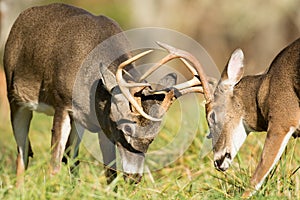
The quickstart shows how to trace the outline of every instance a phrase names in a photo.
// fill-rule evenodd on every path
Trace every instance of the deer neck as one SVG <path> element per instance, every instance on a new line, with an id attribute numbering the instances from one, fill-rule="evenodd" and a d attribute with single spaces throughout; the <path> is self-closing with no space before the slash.
<path id="1" fill-rule="evenodd" d="M 248 132 L 257 131 L 265 131 L 267 128 L 267 123 L 264 116 L 264 112 L 261 108 L 261 103 L 263 100 L 263 96 L 265 95 L 261 92 L 261 87 L 264 86 L 264 75 L 256 75 L 254 76 L 246 76 L 243 78 L 241 80 L 235 88 L 235 95 L 237 95 L 240 99 L 243 106 L 243 120 L 245 128 Z"/>

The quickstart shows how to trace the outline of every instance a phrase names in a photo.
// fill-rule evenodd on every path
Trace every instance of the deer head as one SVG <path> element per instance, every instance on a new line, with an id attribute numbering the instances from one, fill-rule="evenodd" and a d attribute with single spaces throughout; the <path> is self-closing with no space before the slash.
<path id="1" fill-rule="evenodd" d="M 268 69 L 264 73 L 257 75 L 251 75 L 243 77 L 243 52 L 239 49 L 234 51 L 225 68 L 214 92 L 213 100 L 207 106 L 207 118 L 210 129 L 210 136 L 212 139 L 214 155 L 214 165 L 218 170 L 225 171 L 230 165 L 233 159 L 244 142 L 248 134 L 252 131 L 266 131 L 267 135 L 265 141 L 260 160 L 251 178 L 250 183 L 242 195 L 243 198 L 249 197 L 255 193 L 261 186 L 267 176 L 277 163 L 285 149 L 291 137 L 299 137 L 299 121 L 300 117 L 299 100 L 299 61 L 300 39 L 297 39 L 281 51 L 275 58 Z"/>
<path id="2" fill-rule="evenodd" d="M 170 53 L 152 67 L 138 79 L 136 83 L 132 77 L 131 80 L 126 80 L 123 76 L 123 72 L 130 79 L 131 75 L 123 69 L 133 62 L 151 52 L 152 50 L 146 51 L 131 58 L 119 65 L 116 75 L 119 90 L 122 92 L 119 103 L 115 104 L 112 101 L 112 109 L 115 109 L 112 113 L 114 121 L 116 120 L 117 128 L 123 133 L 124 137 L 122 142 L 117 141 L 117 142 L 123 162 L 127 163 L 135 157 L 142 163 L 144 154 L 147 150 L 149 145 L 157 135 L 163 116 L 175 99 L 185 94 L 192 92 L 209 93 L 208 88 L 207 82 L 201 66 L 197 59 L 189 53 L 183 51 L 162 43 L 157 43 Z M 155 85 L 146 82 L 145 80 L 150 74 L 163 65 L 171 60 L 179 58 L 193 75 L 192 79 L 183 83 L 176 84 L 176 74 L 168 74 Z M 141 173 L 141 169 L 133 169 L 133 165 L 123 165 L 123 170 L 127 173 L 137 172 Z M 114 111 L 121 110 L 123 114 Z M 120 105 L 120 101 L 126 102 Z M 137 164 L 136 166 L 142 166 L 142 164 Z M 127 113 L 123 111 L 129 111 Z"/>
<path id="3" fill-rule="evenodd" d="M 234 89 L 241 79 L 243 74 L 243 62 L 244 56 L 242 50 L 238 49 L 231 55 L 227 65 L 221 75 L 221 77 L 214 91 L 212 100 L 206 107 L 207 119 L 210 130 L 209 138 L 212 138 L 214 157 L 214 164 L 217 169 L 224 171 L 229 167 L 233 159 L 236 155 L 239 149 L 245 140 L 247 135 L 244 129 L 243 118 L 243 106 Z"/>

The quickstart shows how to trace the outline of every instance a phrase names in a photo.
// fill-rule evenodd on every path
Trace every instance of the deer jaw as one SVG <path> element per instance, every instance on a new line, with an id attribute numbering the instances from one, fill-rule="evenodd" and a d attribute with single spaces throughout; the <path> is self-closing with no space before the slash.
<path id="1" fill-rule="evenodd" d="M 214 164 L 217 169 L 221 171 L 226 171 L 230 166 L 233 160 L 237 154 L 240 148 L 246 139 L 247 135 L 246 130 L 245 132 L 244 124 L 242 119 L 240 119 L 236 126 L 232 131 L 228 131 L 222 134 L 226 136 L 224 137 L 219 139 L 215 146 L 214 147 Z M 225 145 L 220 146 L 218 145 L 223 144 Z M 226 141 L 227 140 L 230 142 L 226 143 Z"/>
<path id="2" fill-rule="evenodd" d="M 124 148 L 122 144 L 118 143 L 117 146 L 121 157 L 123 172 L 124 170 L 124 177 L 125 181 L 129 181 L 131 183 L 139 183 L 141 180 L 144 170 L 144 166 L 145 154 L 141 152 L 134 152 L 130 151 L 126 148 Z"/>

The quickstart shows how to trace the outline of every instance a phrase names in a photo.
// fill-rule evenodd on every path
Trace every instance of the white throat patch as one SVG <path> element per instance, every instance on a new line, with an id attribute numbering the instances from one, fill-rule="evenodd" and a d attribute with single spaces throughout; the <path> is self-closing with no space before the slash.
<path id="1" fill-rule="evenodd" d="M 232 135 L 231 141 L 232 145 L 231 153 L 232 159 L 235 157 L 238 151 L 244 142 L 245 142 L 247 135 L 243 122 L 243 119 L 240 119 L 238 126 L 233 130 Z"/>

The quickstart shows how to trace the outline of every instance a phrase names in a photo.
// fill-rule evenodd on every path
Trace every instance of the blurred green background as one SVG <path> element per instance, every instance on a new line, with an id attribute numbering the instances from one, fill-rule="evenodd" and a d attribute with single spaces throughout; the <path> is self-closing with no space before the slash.
<path id="1" fill-rule="evenodd" d="M 116 20 L 121 26 L 125 30 L 132 28 L 152 26 L 158 27 L 169 28 L 183 33 L 193 38 L 201 44 L 205 48 L 215 61 L 220 68 L 223 68 L 230 54 L 235 48 L 240 47 L 245 51 L 247 62 L 250 64 L 247 71 L 253 73 L 259 72 L 267 67 L 275 55 L 286 45 L 299 37 L 300 27 L 300 1 L 296 0 L 272 0 L 261 1 L 257 0 L 247 1 L 241 1 L 229 0 L 225 1 L 217 0 L 153 0 L 149 1 L 133 0 L 68 0 L 64 1 L 34 0 L 1 0 L 1 47 L 2 47 L 9 29 L 13 21 L 21 11 L 30 6 L 46 4 L 52 2 L 63 2 L 75 5 L 83 8 L 95 14 L 104 14 Z"/>
<path id="2" fill-rule="evenodd" d="M 265 133 L 251 134 L 235 160 L 234 166 L 225 173 L 218 172 L 213 168 L 212 157 L 211 153 L 203 159 L 199 159 L 199 153 L 205 142 L 206 126 L 205 121 L 201 122 L 195 138 L 189 149 L 176 162 L 157 172 L 146 175 L 142 183 L 136 186 L 132 186 L 123 183 L 121 176 L 110 186 L 105 185 L 104 172 L 100 164 L 82 148 L 79 158 L 82 162 L 80 170 L 80 179 L 75 186 L 66 170 L 52 179 L 47 176 L 47 166 L 49 162 L 51 119 L 42 114 L 35 114 L 30 134 L 33 148 L 36 154 L 26 175 L 26 186 L 20 190 L 13 188 L 14 182 L 16 148 L 9 122 L 9 111 L 7 103 L 5 80 L 2 67 L 0 65 L 0 199 L 104 199 L 208 199 L 239 198 L 256 166 L 264 141 Z M 238 47 L 243 49 L 246 57 L 246 74 L 254 74 L 264 71 L 279 51 L 300 36 L 300 1 L 294 0 L 237 1 L 233 0 L 150 0 L 76 0 L 56 1 L 38 0 L 0 0 L 0 18 L 1 28 L 0 47 L 1 65 L 4 45 L 8 32 L 13 22 L 21 11 L 31 6 L 47 4 L 53 2 L 62 2 L 81 7 L 96 15 L 103 14 L 115 19 L 124 30 L 141 27 L 159 27 L 172 29 L 187 35 L 199 42 L 207 51 L 220 69 L 224 67 L 232 51 Z M 300 199 L 300 173 L 295 173 L 300 166 L 299 149 L 299 140 L 292 139 L 289 144 L 287 150 L 272 176 L 254 199 Z M 176 129 L 177 121 L 169 120 L 159 137 L 163 141 L 170 141 L 173 137 L 165 133 Z M 175 104 L 169 115 L 174 117 L 177 112 Z M 112 188 L 118 183 L 120 189 L 115 193 Z"/>

